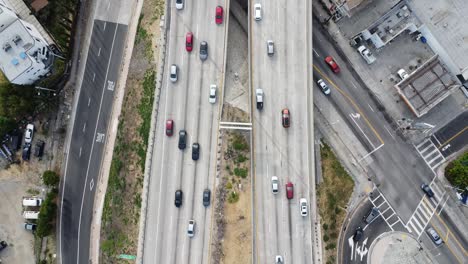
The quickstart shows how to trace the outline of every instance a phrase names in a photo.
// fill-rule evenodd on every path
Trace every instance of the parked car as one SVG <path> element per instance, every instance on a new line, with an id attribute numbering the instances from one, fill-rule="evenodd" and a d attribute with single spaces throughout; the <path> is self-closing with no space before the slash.
<path id="1" fill-rule="evenodd" d="M 274 54 L 274 42 L 271 40 L 267 40 L 267 52 L 268 56 L 273 56 Z"/>
<path id="2" fill-rule="evenodd" d="M 279 181 L 277 176 L 272 176 L 271 180 L 272 186 L 272 192 L 273 194 L 277 194 L 279 191 Z"/>
<path id="3" fill-rule="evenodd" d="M 338 65 L 335 61 L 331 56 L 327 56 L 325 59 L 325 61 L 334 73 L 339 73 L 340 71 L 340 69 Z"/>
<path id="4" fill-rule="evenodd" d="M 301 216 L 307 216 L 308 214 L 307 200 L 305 198 L 301 198 L 299 203 L 300 205 L 300 212 Z"/>
<path id="5" fill-rule="evenodd" d="M 24 197 L 22 203 L 23 206 L 28 207 L 37 207 L 41 206 L 41 205 L 43 201 L 41 198 L 35 197 Z"/>
<path id="6" fill-rule="evenodd" d="M 206 41 L 202 41 L 200 44 L 200 53 L 199 55 L 201 60 L 203 61 L 207 59 L 208 57 L 208 45 Z"/>
<path id="7" fill-rule="evenodd" d="M 373 207 L 367 214 L 364 219 L 365 223 L 368 224 L 372 223 L 380 214 L 379 209 L 377 207 Z"/>
<path id="8" fill-rule="evenodd" d="M 23 147 L 22 156 L 23 161 L 29 161 L 30 159 L 31 150 L 31 146 L 29 143 L 27 144 Z"/>
<path id="9" fill-rule="evenodd" d="M 359 241 L 361 240 L 363 235 L 363 231 L 362 227 L 358 226 L 360 227 L 357 227 L 353 236 L 353 240 L 355 241 Z"/>
<path id="10" fill-rule="evenodd" d="M 32 223 L 24 223 L 24 228 L 27 230 L 31 231 L 35 231 L 37 227 L 37 225 Z"/>
<path id="11" fill-rule="evenodd" d="M 409 75 L 404 69 L 401 69 L 397 71 L 398 76 L 402 79 L 400 80 L 402 80 L 406 79 Z"/>
<path id="12" fill-rule="evenodd" d="M 183 9 L 184 5 L 184 0 L 176 0 L 176 4 L 175 5 L 176 9 L 180 10 Z"/>
<path id="13" fill-rule="evenodd" d="M 209 98 L 209 102 L 213 104 L 216 103 L 216 96 L 217 86 L 213 84 L 211 85 L 210 86 L 210 91 Z"/>
<path id="14" fill-rule="evenodd" d="M 180 130 L 179 133 L 179 137 L 178 148 L 182 150 L 186 148 L 186 140 L 187 134 L 185 130 Z"/>
<path id="15" fill-rule="evenodd" d="M 172 82 L 176 82 L 178 79 L 178 66 L 176 64 L 172 64 L 170 68 L 170 79 Z"/>
<path id="16" fill-rule="evenodd" d="M 25 143 L 30 144 L 31 144 L 33 138 L 34 130 L 34 124 L 29 124 L 26 126 L 25 135 Z"/>
<path id="17" fill-rule="evenodd" d="M 222 24 L 223 22 L 223 7 L 221 6 L 217 6 L 215 12 L 215 23 L 218 24 Z"/>
<path id="18" fill-rule="evenodd" d="M 187 233 L 189 237 L 193 237 L 194 236 L 195 228 L 195 220 L 189 220 L 189 223 Z"/>
<path id="19" fill-rule="evenodd" d="M 283 109 L 281 113 L 282 113 L 282 125 L 285 129 L 286 128 L 290 127 L 290 114 L 289 109 L 285 108 L 286 109 Z"/>
<path id="20" fill-rule="evenodd" d="M 254 17 L 256 21 L 260 21 L 262 18 L 261 8 L 261 4 L 260 3 L 256 3 L 254 6 Z"/>
<path id="21" fill-rule="evenodd" d="M 327 84 L 321 79 L 320 78 L 317 82 L 317 83 L 321 89 L 324 94 L 326 95 L 330 95 L 331 91 Z"/>
<path id="22" fill-rule="evenodd" d="M 205 189 L 203 193 L 203 205 L 206 207 L 210 205 L 211 196 L 211 192 L 210 189 Z"/>
<path id="23" fill-rule="evenodd" d="M 168 119 L 166 122 L 166 130 L 165 128 L 166 134 L 167 136 L 171 136 L 173 135 L 174 125 L 174 121 L 172 119 Z"/>
<path id="24" fill-rule="evenodd" d="M 183 194 L 182 190 L 176 190 L 175 195 L 175 206 L 178 208 L 182 205 L 183 201 Z"/>
<path id="25" fill-rule="evenodd" d="M 426 231 L 429 236 L 433 242 L 437 245 L 441 245 L 443 242 L 443 241 L 433 227 L 429 227 Z"/>
<path id="26" fill-rule="evenodd" d="M 256 89 L 256 102 L 257 108 L 258 110 L 262 110 L 263 109 L 264 95 L 263 90 L 261 89 Z"/>
<path id="27" fill-rule="evenodd" d="M 42 157 L 44 152 L 45 142 L 41 140 L 40 140 L 36 142 L 36 146 L 34 150 L 34 156 L 39 158 L 40 160 Z"/>
<path id="28" fill-rule="evenodd" d="M 293 199 L 294 196 L 293 185 L 291 182 L 288 182 L 286 185 L 286 193 L 287 199 Z"/>
<path id="29" fill-rule="evenodd" d="M 371 64 L 376 61 L 376 59 L 370 50 L 363 45 L 359 47 L 357 49 L 360 54 L 364 59 L 367 63 L 367 64 Z"/>
<path id="30" fill-rule="evenodd" d="M 189 53 L 190 52 L 193 50 L 193 34 L 192 32 L 188 32 L 186 35 L 186 49 Z"/>
<path id="31" fill-rule="evenodd" d="M 430 198 L 434 197 L 434 193 L 430 187 L 425 183 L 424 182 L 421 186 L 421 188 L 428 197 Z"/>
<path id="32" fill-rule="evenodd" d="M 200 150 L 200 146 L 199 143 L 193 143 L 192 146 L 192 160 L 196 161 L 197 160 L 199 159 Z"/>
<path id="33" fill-rule="evenodd" d="M 275 258 L 275 264 L 283 264 L 283 257 L 281 255 L 277 255 Z"/>

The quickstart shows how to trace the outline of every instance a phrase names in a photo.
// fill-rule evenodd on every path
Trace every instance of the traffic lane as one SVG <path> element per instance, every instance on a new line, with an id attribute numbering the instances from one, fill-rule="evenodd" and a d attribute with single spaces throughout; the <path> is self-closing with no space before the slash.
<path id="1" fill-rule="evenodd" d="M 445 239 L 443 237 L 443 243 L 440 245 L 435 244 L 427 232 L 428 226 L 420 237 L 420 242 L 425 246 L 422 248 L 428 251 L 432 254 L 434 258 L 441 262 L 438 263 L 456 263 L 463 264 L 467 263 L 466 261 L 466 257 L 459 252 L 454 252 L 454 250 L 447 244 Z M 435 229 L 437 233 L 437 229 L 435 228 Z M 440 232 L 439 233 L 440 236 Z"/>
<path id="2" fill-rule="evenodd" d="M 453 222 L 453 220 L 449 217 L 445 211 L 435 213 L 433 218 L 431 219 L 431 223 L 432 227 L 436 230 L 444 242 L 444 246 L 448 248 L 445 251 L 446 255 L 451 255 L 460 262 L 464 262 L 461 260 L 467 259 L 468 253 L 466 249 L 468 248 L 468 244 L 467 240 Z M 449 202 L 452 203 L 452 201 Z"/>
<path id="3" fill-rule="evenodd" d="M 127 25 L 117 25 L 111 44 L 103 47 L 110 50 L 110 57 L 107 63 L 106 73 L 104 76 L 104 87 L 95 87 L 103 90 L 101 100 L 99 104 L 97 124 L 94 131 L 90 131 L 93 135 L 94 147 L 91 145 L 90 159 L 87 170 L 83 190 L 83 196 L 81 204 L 82 210 L 80 221 L 78 238 L 79 242 L 78 255 L 78 263 L 88 263 L 90 236 L 90 231 L 94 201 L 95 188 L 94 188 L 100 174 L 103 149 L 106 141 L 109 129 L 108 125 L 114 97 L 115 83 L 117 82 L 123 54 L 123 44 L 126 37 L 127 29 Z M 116 133 L 116 127 L 110 133 Z"/>
<path id="4" fill-rule="evenodd" d="M 445 157 L 447 157 L 461 149 L 468 144 L 468 112 L 464 112 L 442 128 L 440 129 L 431 136 L 431 140 L 439 149 Z"/>
<path id="5" fill-rule="evenodd" d="M 112 37 L 118 25 L 112 24 L 109 25 L 108 31 L 103 30 L 102 23 L 96 20 L 93 29 L 90 46 L 88 53 L 83 82 L 76 110 L 75 124 L 72 133 L 72 139 L 70 146 L 66 172 L 70 176 L 65 178 L 66 180 L 63 186 L 62 201 L 62 213 L 60 227 L 61 244 L 66 246 L 61 248 L 62 254 L 62 259 L 68 261 L 76 261 L 78 257 L 77 253 L 82 246 L 78 244 L 79 236 L 80 218 L 83 208 L 86 215 L 92 211 L 88 207 L 82 208 L 81 201 L 84 194 L 82 193 L 85 183 L 86 171 L 82 168 L 87 168 L 90 161 L 91 142 L 94 140 L 94 129 L 98 118 L 96 114 L 99 112 L 99 101 L 102 95 L 103 86 L 105 82 L 105 78 L 103 71 L 111 56 L 109 47 L 112 43 L 103 42 L 103 39 Z M 84 240 L 90 241 L 89 237 Z M 66 241 L 71 238 L 73 241 Z M 68 212 L 72 216 L 67 216 Z"/>

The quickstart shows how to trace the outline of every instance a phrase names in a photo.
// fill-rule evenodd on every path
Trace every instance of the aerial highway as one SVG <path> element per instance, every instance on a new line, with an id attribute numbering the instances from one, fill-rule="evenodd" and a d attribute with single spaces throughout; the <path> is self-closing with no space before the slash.
<path id="1" fill-rule="evenodd" d="M 315 218 L 311 211 L 311 200 L 314 182 L 312 150 L 313 142 L 311 63 L 311 25 L 310 21 L 311 9 L 310 1 L 302 0 L 296 1 L 294 5 L 284 0 L 278 1 L 250 1 L 249 27 L 251 70 L 252 107 L 253 127 L 254 198 L 255 221 L 254 226 L 254 256 L 253 263 L 273 263 L 276 256 L 281 256 L 285 263 L 313 263 L 311 219 Z M 255 89 L 262 89 L 264 94 L 263 110 L 255 109 Z M 308 215 L 301 216 L 299 202 L 304 197 L 307 201 Z M 278 193 L 272 191 L 272 176 L 278 177 Z M 273 54 L 267 51 L 267 43 L 270 39 L 273 43 L 274 49 Z M 286 186 L 289 182 L 293 186 L 287 195 Z M 289 112 L 289 117 L 282 117 L 285 110 Z M 258 4 L 262 5 L 259 12 Z"/>
<path id="2" fill-rule="evenodd" d="M 107 140 L 110 111 L 112 107 L 116 83 L 119 78 L 119 74 L 129 18 L 125 11 L 131 3 L 125 3 L 125 1 L 111 1 L 102 1 L 96 6 L 95 13 L 91 16 L 93 23 L 91 29 L 90 36 L 86 36 L 87 40 L 82 48 L 89 51 L 80 55 L 83 68 L 78 78 L 82 88 L 76 88 L 80 91 L 77 101 L 76 108 L 72 117 L 72 129 L 65 164 L 65 173 L 61 185 L 60 217 L 58 227 L 58 250 L 60 263 L 89 263 L 90 230 L 93 210 L 95 187 L 100 170 L 104 144 Z"/>
<path id="3" fill-rule="evenodd" d="M 153 151 L 149 188 L 143 254 L 143 263 L 208 263 L 209 253 L 212 206 L 216 173 L 216 157 L 219 113 L 222 91 L 225 45 L 225 21 L 218 25 L 215 20 L 215 7 L 222 4 L 212 1 L 204 0 L 198 2 L 184 1 L 182 6 L 176 6 L 176 1 L 170 1 L 170 18 L 164 76 L 160 97 Z M 202 203 L 204 189 L 211 189 L 211 203 L 207 207 Z M 186 149 L 179 149 L 180 130 L 186 130 Z M 192 160 L 192 143 L 199 143 L 200 151 L 198 160 Z M 209 101 L 210 86 L 216 85 L 217 94 L 215 103 Z M 202 41 L 206 41 L 208 46 L 208 57 L 200 56 L 200 48 Z M 173 64 L 178 65 L 177 80 L 171 80 L 170 69 Z M 173 134 L 169 137 L 166 132 L 166 126 L 168 119 L 173 121 Z M 175 206 L 175 190 L 182 191 L 181 205 Z M 188 235 L 189 220 L 195 220 L 193 236 Z M 223 6 L 225 14 L 229 11 Z"/>

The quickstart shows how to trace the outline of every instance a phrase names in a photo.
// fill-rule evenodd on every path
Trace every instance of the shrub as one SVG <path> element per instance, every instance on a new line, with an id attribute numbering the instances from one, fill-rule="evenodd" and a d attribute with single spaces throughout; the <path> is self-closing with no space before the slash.
<path id="1" fill-rule="evenodd" d="M 234 170 L 234 174 L 237 176 L 244 178 L 248 177 L 247 176 L 247 169 L 243 168 L 235 168 Z"/>
<path id="2" fill-rule="evenodd" d="M 36 235 L 41 238 L 50 235 L 54 227 L 52 223 L 53 223 L 56 217 L 56 211 L 57 207 L 56 202 L 57 192 L 54 190 L 48 193 L 41 207 L 38 220 L 37 225 Z"/>
<path id="3" fill-rule="evenodd" d="M 44 172 L 42 177 L 44 185 L 51 187 L 57 187 L 60 181 L 60 177 L 59 176 L 55 171 L 48 170 Z"/>
<path id="4" fill-rule="evenodd" d="M 465 153 L 456 160 L 455 160 L 448 165 L 445 169 L 445 175 L 448 181 L 454 186 L 460 189 L 465 191 L 463 192 L 467 192 L 468 184 L 468 152 L 465 152 Z"/>
<path id="5" fill-rule="evenodd" d="M 327 236 L 326 233 L 323 237 L 323 241 L 326 242 L 329 240 L 328 234 Z"/>
<path id="6" fill-rule="evenodd" d="M 227 201 L 228 200 L 229 203 L 236 203 L 239 199 L 239 194 L 237 192 L 233 191 L 229 194 Z"/>
<path id="7" fill-rule="evenodd" d="M 226 185 L 226 189 L 231 190 L 232 188 L 233 187 L 231 182 L 228 182 Z"/>
<path id="8" fill-rule="evenodd" d="M 247 159 L 248 158 L 243 155 L 239 155 L 236 160 L 238 163 L 241 163 L 247 160 Z"/>

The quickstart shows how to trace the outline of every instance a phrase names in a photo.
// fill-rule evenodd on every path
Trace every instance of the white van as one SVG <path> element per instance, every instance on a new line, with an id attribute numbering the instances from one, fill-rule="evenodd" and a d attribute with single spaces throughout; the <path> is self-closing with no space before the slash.
<path id="1" fill-rule="evenodd" d="M 37 220 L 39 216 L 39 211 L 24 211 L 23 214 L 23 218 L 26 219 Z"/>
<path id="2" fill-rule="evenodd" d="M 36 207 L 37 206 L 41 206 L 42 202 L 42 199 L 40 198 L 34 197 L 28 198 L 30 197 L 26 197 L 24 198 L 23 199 L 23 206 L 32 206 Z"/>

